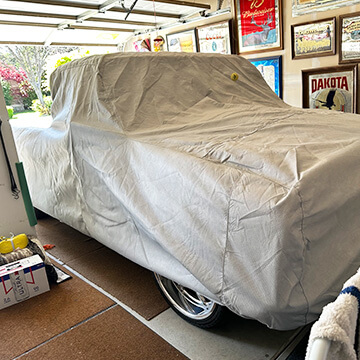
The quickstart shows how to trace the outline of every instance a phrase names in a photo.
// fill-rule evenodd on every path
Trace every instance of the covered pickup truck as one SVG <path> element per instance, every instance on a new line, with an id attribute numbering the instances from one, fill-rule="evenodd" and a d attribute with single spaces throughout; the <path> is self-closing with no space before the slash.
<path id="1" fill-rule="evenodd" d="M 316 320 L 325 304 L 335 299 L 345 280 L 355 273 L 360 264 L 360 116 L 328 110 L 306 110 L 289 106 L 275 95 L 252 64 L 240 56 L 230 55 L 170 53 L 117 53 L 80 59 L 59 67 L 51 76 L 52 108 L 53 123 L 46 129 L 13 127 L 19 156 L 24 165 L 34 206 L 95 239 L 133 261 L 155 272 L 161 289 L 175 310 L 194 324 L 206 327 L 217 321 L 223 306 L 246 318 L 255 319 L 274 329 L 292 329 Z"/>

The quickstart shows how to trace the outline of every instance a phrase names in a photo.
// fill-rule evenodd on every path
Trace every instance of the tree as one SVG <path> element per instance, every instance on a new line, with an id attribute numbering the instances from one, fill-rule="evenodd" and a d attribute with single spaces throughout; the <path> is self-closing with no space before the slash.
<path id="1" fill-rule="evenodd" d="M 23 70 L 26 75 L 28 81 L 32 86 L 41 104 L 45 107 L 42 90 L 42 82 L 46 63 L 50 55 L 72 51 L 77 48 L 41 46 L 5 46 L 6 52 L 0 55 L 0 59 L 8 64 L 12 64 Z"/>
<path id="2" fill-rule="evenodd" d="M 28 81 L 27 76 L 23 70 L 21 69 L 18 70 L 14 65 L 6 65 L 0 61 L 0 79 L 4 81 L 9 82 L 17 83 L 17 88 L 11 90 L 16 93 L 13 95 L 18 95 L 23 97 L 27 97 L 32 89 Z"/>
<path id="3" fill-rule="evenodd" d="M 0 86 L 2 87 L 4 98 L 5 98 L 5 102 L 7 106 L 11 106 L 13 99 L 13 97 L 11 93 L 11 88 L 10 84 L 6 81 L 5 81 L 0 78 Z"/>
<path id="4" fill-rule="evenodd" d="M 55 65 L 55 69 L 56 68 L 64 64 L 72 61 L 72 58 L 67 56 L 64 56 L 59 59 L 57 61 Z"/>

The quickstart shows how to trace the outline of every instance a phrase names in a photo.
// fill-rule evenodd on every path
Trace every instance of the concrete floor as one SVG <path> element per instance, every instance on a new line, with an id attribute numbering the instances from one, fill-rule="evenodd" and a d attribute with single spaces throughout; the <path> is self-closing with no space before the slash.
<path id="1" fill-rule="evenodd" d="M 149 321 L 144 318 L 117 299 L 90 281 L 67 265 L 61 264 L 70 270 L 82 279 L 109 297 L 152 330 L 181 352 L 191 360 L 240 360 L 282 359 L 281 354 L 284 349 L 292 345 L 296 336 L 301 330 L 283 331 L 272 330 L 256 321 L 244 319 L 239 317 L 234 314 L 230 314 L 229 318 L 220 328 L 213 330 L 206 330 L 200 329 L 189 324 L 178 316 L 170 309 L 166 310 L 156 317 Z M 53 257 L 54 265 L 59 260 Z"/>

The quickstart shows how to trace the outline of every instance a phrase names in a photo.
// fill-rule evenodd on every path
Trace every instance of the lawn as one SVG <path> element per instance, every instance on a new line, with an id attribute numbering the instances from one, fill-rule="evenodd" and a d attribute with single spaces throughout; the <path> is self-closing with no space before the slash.
<path id="1" fill-rule="evenodd" d="M 21 112 L 14 114 L 13 118 L 10 121 L 12 126 L 23 127 L 39 127 L 43 128 L 51 126 L 52 118 L 50 115 L 44 115 L 40 116 L 39 113 L 29 110 L 27 111 Z"/>

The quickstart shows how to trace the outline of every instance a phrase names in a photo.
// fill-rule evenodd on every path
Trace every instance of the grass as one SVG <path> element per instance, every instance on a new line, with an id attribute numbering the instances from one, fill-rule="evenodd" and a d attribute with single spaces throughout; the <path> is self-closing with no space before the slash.
<path id="1" fill-rule="evenodd" d="M 12 125 L 18 126 L 21 127 L 46 127 L 50 126 L 51 122 L 51 118 L 52 119 L 50 115 L 42 115 L 42 116 L 37 112 L 35 112 L 31 110 L 27 110 L 25 111 L 16 113 L 11 120 Z"/>
<path id="2" fill-rule="evenodd" d="M 30 119 L 45 119 L 49 117 L 49 115 L 42 115 L 42 116 L 38 113 L 32 110 L 25 110 L 25 111 L 14 113 L 13 118 L 14 119 L 19 119 L 23 120 Z"/>

